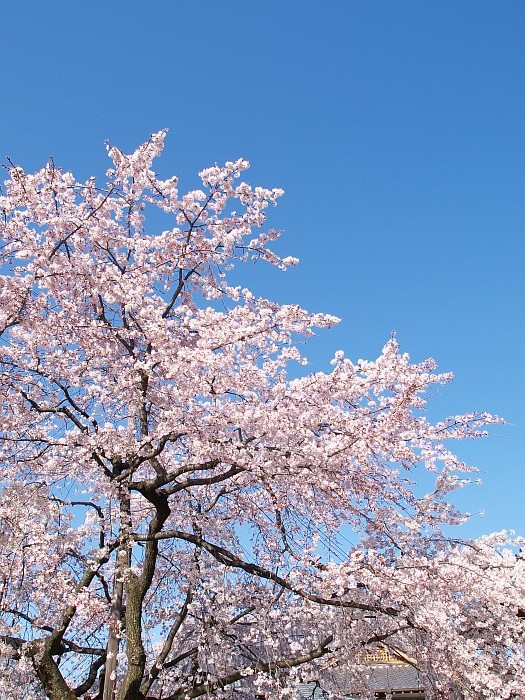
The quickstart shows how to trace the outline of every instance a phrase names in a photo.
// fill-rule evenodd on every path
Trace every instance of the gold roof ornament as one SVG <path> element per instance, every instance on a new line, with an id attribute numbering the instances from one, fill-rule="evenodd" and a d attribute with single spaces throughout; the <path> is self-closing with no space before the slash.
<path id="1" fill-rule="evenodd" d="M 405 664 L 416 665 L 416 660 L 410 657 L 400 650 L 396 648 L 388 648 L 382 645 L 377 645 L 377 646 L 361 653 L 358 658 L 359 661 L 366 664 Z"/>

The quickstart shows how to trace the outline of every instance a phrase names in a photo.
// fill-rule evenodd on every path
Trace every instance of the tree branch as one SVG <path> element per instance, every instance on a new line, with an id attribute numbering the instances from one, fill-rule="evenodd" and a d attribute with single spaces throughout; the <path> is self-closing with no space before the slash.
<path id="1" fill-rule="evenodd" d="M 228 550 L 218 545 L 209 542 L 198 535 L 176 530 L 171 530 L 159 533 L 153 536 L 154 540 L 171 539 L 178 539 L 190 542 L 201 547 L 208 552 L 218 561 L 226 566 L 243 570 L 256 577 L 272 581 L 287 590 L 305 599 L 318 604 L 336 607 L 349 608 L 365 611 L 379 612 L 392 617 L 399 616 L 399 611 L 391 607 L 383 607 L 379 605 L 369 605 L 354 601 L 350 601 L 339 598 L 326 598 L 294 586 L 276 573 L 257 564 L 247 562 Z M 149 542 L 153 537 L 147 535 L 133 534 L 133 539 L 138 542 Z"/>
<path id="2" fill-rule="evenodd" d="M 223 676 L 213 681 L 201 683 L 190 689 L 185 689 L 164 698 L 164 700 L 183 700 L 202 696 L 223 688 L 244 678 L 260 673 L 267 673 L 281 669 L 289 669 L 307 663 L 332 652 L 329 646 L 334 640 L 333 635 L 328 635 L 317 647 L 306 653 L 301 655 L 288 657 L 274 662 L 258 662 L 252 666 L 249 666 Z"/>

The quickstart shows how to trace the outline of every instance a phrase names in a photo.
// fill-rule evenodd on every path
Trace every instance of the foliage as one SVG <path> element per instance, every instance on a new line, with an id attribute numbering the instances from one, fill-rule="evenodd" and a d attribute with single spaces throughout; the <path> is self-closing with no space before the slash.
<path id="1" fill-rule="evenodd" d="M 348 687 L 367 692 L 363 651 L 380 643 L 407 651 L 416 659 L 429 698 L 522 698 L 524 578 L 523 563 L 501 535 L 463 544 L 446 539 L 442 528 L 463 518 L 447 501 L 449 493 L 467 482 L 469 469 L 445 446 L 446 441 L 480 436 L 495 419 L 487 414 L 458 415 L 434 425 L 425 416 L 425 391 L 451 377 L 436 373 L 432 361 L 412 365 L 391 338 L 377 360 L 353 362 L 337 352 L 330 371 L 294 377 L 289 363 L 305 364 L 295 339 L 336 322 L 336 318 L 259 298 L 229 281 L 234 262 L 258 259 L 285 269 L 296 262 L 270 250 L 279 233 L 265 229 L 265 211 L 283 192 L 235 182 L 249 165 L 243 159 L 201 171 L 202 189 L 179 195 L 177 178 L 159 179 L 151 169 L 166 136 L 161 131 L 130 155 L 109 147 L 113 164 L 103 187 L 93 178 L 81 184 L 51 163 L 33 176 L 12 165 L 1 199 L 0 368 L 1 375 L 0 618 L 0 678 L 10 698 L 99 698 L 179 700 L 207 695 L 224 697 L 291 696 L 299 680 L 318 679 L 337 696 L 342 671 Z M 341 544 L 346 536 L 354 542 L 339 556 L 328 556 L 327 539 Z M 426 495 L 416 483 L 422 473 L 434 483 Z"/>

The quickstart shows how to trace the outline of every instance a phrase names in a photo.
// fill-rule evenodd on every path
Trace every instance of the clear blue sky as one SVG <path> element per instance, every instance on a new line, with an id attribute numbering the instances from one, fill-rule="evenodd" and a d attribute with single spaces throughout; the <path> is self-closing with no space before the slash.
<path id="1" fill-rule="evenodd" d="M 52 154 L 56 162 L 83 178 L 106 169 L 104 139 L 130 150 L 163 126 L 171 129 L 167 149 L 158 166 L 162 175 L 181 173 L 191 187 L 193 173 L 209 164 L 243 156 L 254 164 L 248 181 L 286 189 L 286 197 L 272 215 L 272 226 L 287 229 L 279 249 L 302 259 L 300 267 L 282 275 L 261 266 L 249 271 L 256 293 L 343 317 L 338 329 L 313 341 L 308 352 L 315 368 L 325 368 L 334 350 L 342 347 L 352 359 L 376 356 L 393 329 L 414 360 L 434 356 L 442 369 L 456 373 L 455 383 L 439 393 L 431 411 L 436 417 L 479 408 L 506 416 L 511 426 L 496 431 L 500 437 L 464 446 L 460 453 L 483 469 L 484 487 L 470 489 L 460 498 L 464 509 L 487 512 L 468 527 L 470 535 L 509 527 L 525 533 L 522 503 L 525 486 L 524 323 L 525 143 L 525 3 L 520 1 L 450 0 L 421 1 L 281 0 L 213 2 L 209 0 L 38 2 L 19 0 L 2 4 L 0 159 L 8 156 L 28 170 L 41 167 Z"/>

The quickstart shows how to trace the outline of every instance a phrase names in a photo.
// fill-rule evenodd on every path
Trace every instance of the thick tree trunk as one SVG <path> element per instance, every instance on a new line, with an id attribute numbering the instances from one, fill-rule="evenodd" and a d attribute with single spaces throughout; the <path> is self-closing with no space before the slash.
<path id="1" fill-rule="evenodd" d="M 127 671 L 118 695 L 119 700 L 143 700 L 144 696 L 140 690 L 145 668 L 146 658 L 142 640 L 142 629 L 141 620 L 144 591 L 137 577 L 131 574 L 126 584 L 126 641 Z"/>
<path id="2" fill-rule="evenodd" d="M 36 673 L 42 685 L 44 691 L 49 700 L 77 700 L 75 695 L 64 679 L 59 669 L 57 664 L 53 658 L 48 644 L 46 644 L 43 649 L 36 652 L 33 662 Z"/>
<path id="3" fill-rule="evenodd" d="M 142 610 L 145 596 L 152 582 L 158 554 L 158 540 L 154 540 L 154 535 L 161 531 L 163 525 L 171 513 L 167 498 L 164 494 L 156 493 L 144 494 L 157 510 L 149 525 L 148 534 L 151 538 L 146 544 L 142 572 L 139 577 L 130 571 L 125 584 L 126 606 L 126 640 L 127 670 L 118 694 L 118 700 L 143 700 L 144 696 L 140 689 L 144 677 L 146 658 L 142 638 Z"/>

